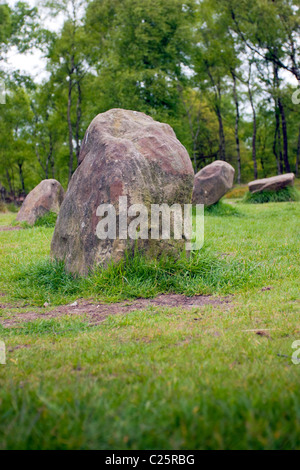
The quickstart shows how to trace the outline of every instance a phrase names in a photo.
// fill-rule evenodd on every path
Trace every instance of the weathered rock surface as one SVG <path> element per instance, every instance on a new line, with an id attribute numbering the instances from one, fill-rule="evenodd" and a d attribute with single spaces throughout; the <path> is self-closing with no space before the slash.
<path id="1" fill-rule="evenodd" d="M 128 205 L 137 204 L 145 204 L 149 211 L 151 204 L 187 204 L 191 202 L 194 174 L 190 158 L 186 150 L 178 140 L 173 130 L 169 125 L 157 122 L 142 113 L 120 109 L 114 109 L 99 115 L 91 123 L 84 138 L 79 160 L 79 166 L 71 179 L 65 199 L 62 205 L 56 226 L 51 249 L 52 257 L 64 261 L 68 271 L 85 275 L 97 265 L 107 265 L 111 260 L 118 261 L 123 257 L 126 250 L 134 247 L 151 252 L 164 252 L 170 245 L 170 240 L 122 240 L 118 237 L 114 240 L 109 239 L 101 240 L 97 237 L 97 226 L 101 218 L 96 214 L 98 206 L 102 204 L 113 204 L 117 213 L 117 228 L 119 224 L 119 196 L 128 196 Z"/>
<path id="2" fill-rule="evenodd" d="M 290 173 L 277 176 L 253 181 L 248 184 L 249 190 L 251 193 L 255 193 L 267 190 L 268 191 L 277 191 L 284 188 L 288 186 L 293 186 L 294 184 L 295 177 L 294 173 Z"/>
<path id="3" fill-rule="evenodd" d="M 44 216 L 47 212 L 53 212 L 58 213 L 64 198 L 64 191 L 60 183 L 54 179 L 48 179 L 43 181 L 30 192 L 26 198 L 18 214 L 16 220 L 20 222 L 26 222 L 31 225 L 33 225 L 39 217 Z"/>
<path id="4" fill-rule="evenodd" d="M 193 204 L 203 204 L 206 206 L 212 205 L 219 201 L 233 186 L 234 176 L 235 171 L 233 167 L 226 162 L 218 160 L 206 166 L 196 174 L 194 183 L 193 200 Z"/>

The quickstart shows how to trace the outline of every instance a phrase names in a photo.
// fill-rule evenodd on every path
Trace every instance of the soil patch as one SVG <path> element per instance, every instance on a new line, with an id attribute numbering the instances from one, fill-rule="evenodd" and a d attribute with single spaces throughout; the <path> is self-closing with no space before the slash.
<path id="1" fill-rule="evenodd" d="M 23 228 L 19 226 L 0 226 L 0 232 L 3 231 L 14 231 L 23 230 Z"/>
<path id="2" fill-rule="evenodd" d="M 138 310 L 143 310 L 149 307 L 177 308 L 190 309 L 210 305 L 217 306 L 230 303 L 230 297 L 218 298 L 210 296 L 200 296 L 187 297 L 183 295 L 171 294 L 164 294 L 152 299 L 139 299 L 132 301 L 127 301 L 115 303 L 96 303 L 82 299 L 78 301 L 76 306 L 69 305 L 59 306 L 51 310 L 45 310 L 45 308 L 37 308 L 35 312 L 25 312 L 14 315 L 9 319 L 0 320 L 3 326 L 8 327 L 13 326 L 19 322 L 27 322 L 44 318 L 55 318 L 64 315 L 87 315 L 91 324 L 95 324 L 100 323 L 106 319 L 108 315 L 121 314 L 126 314 Z"/>

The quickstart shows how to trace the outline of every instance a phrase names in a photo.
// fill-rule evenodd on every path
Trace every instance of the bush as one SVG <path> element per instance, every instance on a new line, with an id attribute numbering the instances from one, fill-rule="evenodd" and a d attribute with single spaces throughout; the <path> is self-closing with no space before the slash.
<path id="1" fill-rule="evenodd" d="M 5 202 L 4 202 L 0 200 L 0 212 L 1 212 L 3 213 L 7 211 L 6 205 Z"/>
<path id="2" fill-rule="evenodd" d="M 7 204 L 6 203 L 6 207 L 9 212 L 11 212 L 15 213 L 19 212 L 19 207 L 15 205 L 16 204 L 12 202 Z"/>
<path id="3" fill-rule="evenodd" d="M 295 187 L 287 187 L 277 191 L 264 191 L 253 193 L 247 192 L 244 197 L 242 202 L 250 204 L 257 204 L 273 202 L 295 202 L 300 201 L 300 194 Z"/>

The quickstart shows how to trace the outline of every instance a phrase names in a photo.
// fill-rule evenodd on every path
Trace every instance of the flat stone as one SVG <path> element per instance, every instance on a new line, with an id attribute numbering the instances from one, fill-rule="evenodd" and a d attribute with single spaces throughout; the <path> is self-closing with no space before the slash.
<path id="1" fill-rule="evenodd" d="M 251 193 L 255 193 L 263 191 L 277 191 L 286 187 L 295 185 L 294 184 L 295 177 L 294 173 L 285 174 L 253 181 L 248 184 L 249 190 Z"/>

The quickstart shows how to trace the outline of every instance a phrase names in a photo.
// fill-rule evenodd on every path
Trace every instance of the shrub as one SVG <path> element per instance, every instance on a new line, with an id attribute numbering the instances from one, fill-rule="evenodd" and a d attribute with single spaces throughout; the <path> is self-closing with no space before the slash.
<path id="1" fill-rule="evenodd" d="M 34 225 L 38 227 L 44 226 L 45 227 L 55 227 L 57 219 L 57 214 L 53 212 L 49 212 L 45 214 L 45 215 L 38 218 Z"/>
<path id="2" fill-rule="evenodd" d="M 14 204 L 16 203 L 10 202 L 12 203 L 8 203 L 6 206 L 7 210 L 10 212 L 17 213 L 19 211 L 19 207 Z"/>
<path id="3" fill-rule="evenodd" d="M 0 212 L 4 213 L 4 212 L 8 211 L 7 210 L 5 202 L 0 200 Z"/>
<path id="4" fill-rule="evenodd" d="M 257 204 L 273 202 L 293 202 L 300 201 L 300 194 L 295 187 L 287 187 L 276 191 L 264 191 L 253 193 L 247 192 L 244 197 L 242 202 L 250 204 Z"/>

